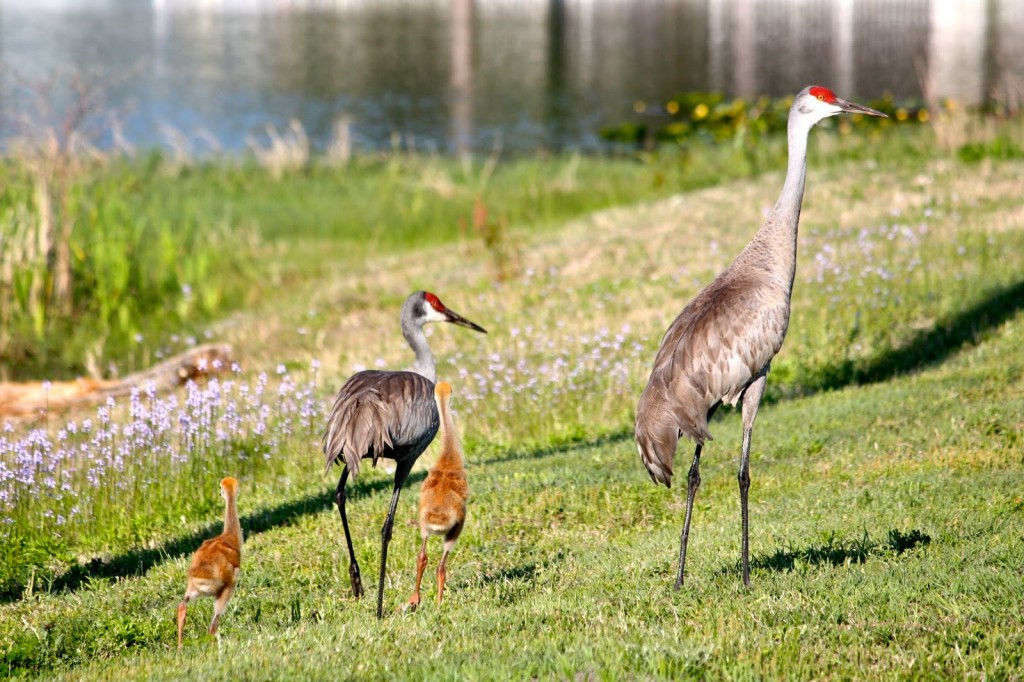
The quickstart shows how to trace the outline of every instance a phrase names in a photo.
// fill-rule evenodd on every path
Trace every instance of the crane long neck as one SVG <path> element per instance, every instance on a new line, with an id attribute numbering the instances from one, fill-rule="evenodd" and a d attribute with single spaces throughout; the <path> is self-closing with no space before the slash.
<path id="1" fill-rule="evenodd" d="M 461 468 L 463 465 L 461 451 L 450 413 L 448 397 L 439 397 L 438 403 L 441 425 L 442 440 L 441 445 L 441 452 L 436 466 L 442 468 Z"/>
<path id="2" fill-rule="evenodd" d="M 743 259 L 764 270 L 791 293 L 795 271 L 798 227 L 806 176 L 806 155 L 809 130 L 811 126 L 791 117 L 788 129 L 788 164 L 784 184 L 778 200 L 756 235 L 744 251 Z"/>
<path id="3" fill-rule="evenodd" d="M 236 497 L 234 493 L 228 493 L 226 501 L 224 525 L 224 534 L 235 538 L 240 549 L 242 542 L 242 533 L 237 512 Z"/>
<path id="4" fill-rule="evenodd" d="M 808 138 L 810 127 L 803 125 L 795 124 L 788 127 L 788 161 L 786 177 L 780 196 L 772 214 L 785 218 L 784 222 L 792 224 L 794 238 L 799 218 L 805 186 L 806 172 L 806 162 Z"/>
<path id="5" fill-rule="evenodd" d="M 411 370 L 423 376 L 432 382 L 436 382 L 435 360 L 428 344 L 422 325 L 418 325 L 410 321 L 403 320 L 402 329 L 404 337 L 415 354 L 415 361 Z"/>

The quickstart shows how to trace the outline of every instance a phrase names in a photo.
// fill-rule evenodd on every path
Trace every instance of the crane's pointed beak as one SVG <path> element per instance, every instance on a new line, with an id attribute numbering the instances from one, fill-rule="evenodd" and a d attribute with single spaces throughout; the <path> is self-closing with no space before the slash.
<path id="1" fill-rule="evenodd" d="M 888 117 L 886 114 L 871 108 L 852 102 L 837 97 L 834 104 L 839 107 L 840 107 L 843 112 L 882 117 Z"/>
<path id="2" fill-rule="evenodd" d="M 445 308 L 444 314 L 445 321 L 469 328 L 482 333 L 488 333 L 485 329 L 448 308 Z"/>

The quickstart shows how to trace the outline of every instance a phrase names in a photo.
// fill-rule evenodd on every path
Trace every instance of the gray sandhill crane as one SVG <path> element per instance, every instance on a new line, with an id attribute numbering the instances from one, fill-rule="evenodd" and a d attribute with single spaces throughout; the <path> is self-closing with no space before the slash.
<path id="1" fill-rule="evenodd" d="M 402 486 L 415 462 L 435 437 L 439 427 L 439 416 L 434 396 L 435 363 L 422 328 L 426 323 L 451 322 L 486 334 L 485 329 L 449 309 L 432 292 L 417 291 L 408 297 L 401 310 L 402 334 L 416 355 L 411 371 L 390 371 L 368 370 L 356 373 L 341 388 L 334 402 L 323 438 L 323 450 L 326 456 L 325 473 L 336 463 L 343 466 L 334 498 L 340 513 L 350 558 L 350 579 L 354 595 L 359 598 L 363 593 L 359 568 L 354 552 L 346 512 L 345 484 L 350 473 L 357 475 L 361 458 L 372 458 L 374 467 L 381 456 L 396 461 L 393 495 L 382 531 L 382 548 L 376 617 L 382 618 L 383 596 L 387 551 L 392 534 L 393 522 Z"/>
<path id="2" fill-rule="evenodd" d="M 748 528 L 749 453 L 754 420 L 763 394 L 770 363 L 783 344 L 790 316 L 790 301 L 795 272 L 798 225 L 805 182 L 807 141 L 810 129 L 821 120 L 840 113 L 886 116 L 879 111 L 841 99 L 825 87 L 809 86 L 796 95 L 788 117 L 788 166 L 780 198 L 756 234 L 732 264 L 686 305 L 665 333 L 648 383 L 639 399 L 634 430 L 640 456 L 653 481 L 670 487 L 673 459 L 679 437 L 686 436 L 697 444 L 689 472 L 685 518 L 681 536 L 676 589 L 682 587 L 693 501 L 700 482 L 699 463 L 704 442 L 712 439 L 707 424 L 720 403 L 741 404 L 743 435 L 738 478 L 742 521 L 742 567 L 744 584 L 749 587 Z"/>

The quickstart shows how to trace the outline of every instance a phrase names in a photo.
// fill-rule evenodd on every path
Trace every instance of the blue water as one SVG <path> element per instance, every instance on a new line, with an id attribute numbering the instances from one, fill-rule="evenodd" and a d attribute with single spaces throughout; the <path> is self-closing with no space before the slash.
<path id="1" fill-rule="evenodd" d="M 920 96 L 922 65 L 938 89 L 979 101 L 1001 82 L 1023 72 L 1024 2 L 993 2 L 958 10 L 963 16 L 942 16 L 928 0 L 774 0 L 580 1 L 498 0 L 472 3 L 470 87 L 453 87 L 453 2 L 449 0 L 360 0 L 269 2 L 190 0 L 0 0 L 0 143 L 32 131 L 27 123 L 57 126 L 73 100 L 66 85 L 74 79 L 105 88 L 86 121 L 90 140 L 102 148 L 114 144 L 112 115 L 133 145 L 171 147 L 175 137 L 195 156 L 216 149 L 239 152 L 253 139 L 266 146 L 265 125 L 281 128 L 298 118 L 315 147 L 324 148 L 338 119 L 349 119 L 356 149 L 387 149 L 396 143 L 422 150 L 451 151 L 458 130 L 475 150 L 600 149 L 600 126 L 633 118 L 635 100 L 662 101 L 683 90 L 719 90 L 733 95 L 790 94 L 812 81 L 831 86 L 848 98 L 869 100 L 888 91 L 900 97 Z M 31 93 L 56 75 L 59 83 L 39 102 Z M 939 59 L 951 50 L 963 50 L 967 58 Z"/>

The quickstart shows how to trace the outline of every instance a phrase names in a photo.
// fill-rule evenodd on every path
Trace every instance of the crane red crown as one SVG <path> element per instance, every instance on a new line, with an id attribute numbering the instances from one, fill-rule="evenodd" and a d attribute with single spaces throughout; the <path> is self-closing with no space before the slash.
<path id="1" fill-rule="evenodd" d="M 429 304 L 438 312 L 445 312 L 445 306 L 441 302 L 439 298 L 434 294 L 430 292 L 425 292 L 424 297 Z"/>
<path id="2" fill-rule="evenodd" d="M 814 86 L 810 88 L 809 94 L 821 101 L 828 103 L 833 103 L 836 99 L 836 95 L 830 89 L 819 86 Z"/>

